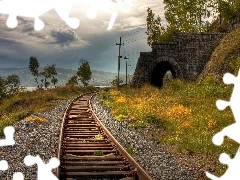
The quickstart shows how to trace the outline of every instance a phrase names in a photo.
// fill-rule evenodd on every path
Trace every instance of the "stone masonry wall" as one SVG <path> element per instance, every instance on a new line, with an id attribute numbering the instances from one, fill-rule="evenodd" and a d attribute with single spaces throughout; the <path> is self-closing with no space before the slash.
<path id="1" fill-rule="evenodd" d="M 177 34 L 174 38 L 174 42 L 166 43 L 152 43 L 152 52 L 141 52 L 137 64 L 132 81 L 134 86 L 140 86 L 146 82 L 151 82 L 151 75 L 154 68 L 159 62 L 164 61 L 168 61 L 176 72 L 177 78 L 181 78 L 188 81 L 195 80 L 202 71 L 211 54 L 225 34 L 223 33 L 200 33 L 196 34 Z"/>

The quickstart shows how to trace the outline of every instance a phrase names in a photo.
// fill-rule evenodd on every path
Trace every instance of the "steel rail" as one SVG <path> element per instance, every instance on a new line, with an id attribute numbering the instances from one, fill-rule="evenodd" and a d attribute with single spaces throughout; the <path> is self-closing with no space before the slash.
<path id="1" fill-rule="evenodd" d="M 78 96 L 72 100 L 66 108 L 66 109 L 63 116 L 62 121 L 60 128 L 59 138 L 58 142 L 57 157 L 60 161 L 61 149 L 62 143 L 63 133 L 63 129 L 66 117 L 67 117 L 68 112 L 74 101 L 75 101 L 79 98 L 85 94 L 82 94 Z M 59 167 L 55 169 L 55 175 L 58 177 L 60 177 L 60 174 Z"/>
<path id="2" fill-rule="evenodd" d="M 57 157 L 60 161 L 60 166 L 55 169 L 55 174 L 60 180 L 69 178 L 78 179 L 99 179 L 110 177 L 114 178 L 121 177 L 130 177 L 136 180 L 150 180 L 152 179 L 143 169 L 127 152 L 117 141 L 100 121 L 92 109 L 91 100 L 97 93 L 87 93 L 81 95 L 74 99 L 72 101 L 67 107 L 64 113 L 60 129 L 58 149 L 57 150 Z M 99 150 L 105 154 L 101 156 L 93 155 L 96 150 Z M 97 134 L 101 135 L 103 139 L 95 139 Z"/>
<path id="3" fill-rule="evenodd" d="M 108 130 L 102 123 L 98 118 L 95 113 L 96 112 L 92 111 L 93 114 L 102 128 L 103 128 L 108 137 L 115 143 L 120 151 L 127 160 L 128 158 L 128 160 L 133 167 L 136 168 L 137 172 L 137 173 L 139 180 L 152 180 L 152 179 L 138 163 L 132 158 L 129 154 L 119 143 L 111 134 Z M 89 103 L 92 110 L 92 106 L 90 102 Z M 92 95 L 91 99 L 93 97 Z"/>

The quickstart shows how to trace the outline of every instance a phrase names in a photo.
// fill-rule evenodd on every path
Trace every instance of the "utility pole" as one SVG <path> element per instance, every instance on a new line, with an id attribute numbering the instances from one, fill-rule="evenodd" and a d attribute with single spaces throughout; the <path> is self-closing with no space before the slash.
<path id="1" fill-rule="evenodd" d="M 128 67 L 127 63 L 127 59 L 130 59 L 125 56 L 124 59 L 126 59 L 126 85 L 127 83 L 127 67 Z"/>
<path id="2" fill-rule="evenodd" d="M 121 45 L 125 45 L 123 44 L 125 43 L 122 44 L 121 40 L 121 36 L 120 39 L 120 43 L 117 43 L 115 44 L 119 46 L 119 50 L 118 61 L 118 71 L 117 84 L 117 90 L 119 90 L 119 78 L 120 64 L 120 58 L 122 58 L 121 54 L 120 56 L 120 51 Z"/>

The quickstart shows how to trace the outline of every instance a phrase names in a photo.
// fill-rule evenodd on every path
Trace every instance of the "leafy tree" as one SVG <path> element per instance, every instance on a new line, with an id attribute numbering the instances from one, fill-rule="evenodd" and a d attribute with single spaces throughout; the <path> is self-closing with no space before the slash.
<path id="1" fill-rule="evenodd" d="M 204 0 L 187 0 L 189 1 L 181 0 L 164 0 L 165 8 L 165 17 L 170 27 L 174 27 L 177 31 L 184 32 L 200 32 L 205 31 L 209 24 L 207 20 L 210 16 L 211 9 L 209 8 L 210 4 L 208 4 L 212 1 Z"/>
<path id="2" fill-rule="evenodd" d="M 69 84 L 74 85 L 78 85 L 78 77 L 79 76 L 75 75 L 71 77 L 66 84 L 67 85 L 71 85 Z"/>
<path id="3" fill-rule="evenodd" d="M 148 35 L 147 40 L 148 45 L 151 46 L 153 42 L 160 42 L 161 40 L 161 36 L 162 34 L 165 30 L 162 24 L 161 25 L 161 20 L 160 16 L 157 16 L 155 19 L 155 15 L 149 7 L 148 6 L 147 13 L 148 13 L 147 17 L 146 21 L 147 19 L 147 29 L 146 34 Z"/>
<path id="4" fill-rule="evenodd" d="M 37 58 L 31 56 L 29 60 L 29 69 L 35 77 L 35 81 L 38 85 L 37 86 L 38 88 L 42 88 L 44 86 L 46 89 L 50 84 L 51 81 L 54 85 L 54 86 L 58 83 L 58 79 L 56 79 L 55 75 L 57 75 L 56 69 L 54 64 L 45 66 L 42 72 L 39 72 L 38 67 L 39 69 L 39 64 Z M 42 83 L 39 83 L 38 78 L 38 77 L 42 77 L 43 78 L 39 81 Z M 49 79 L 51 79 L 50 81 L 49 83 Z"/>
<path id="5" fill-rule="evenodd" d="M 34 76 L 38 76 L 39 73 L 38 72 L 39 65 L 38 61 L 36 57 L 31 56 L 29 60 L 29 70 L 31 71 Z"/>
<path id="6" fill-rule="evenodd" d="M 0 99 L 7 96 L 8 95 L 14 94 L 18 92 L 19 92 L 20 88 L 19 89 L 20 84 L 20 80 L 18 76 L 14 74 L 10 75 L 6 78 L 5 78 L 1 76 L 0 77 Z"/>
<path id="7" fill-rule="evenodd" d="M 52 65 L 48 66 L 50 65 L 48 65 L 44 67 L 43 72 L 39 73 L 42 75 L 40 76 L 43 76 L 42 82 L 43 82 L 45 88 L 46 88 L 50 85 L 50 81 L 49 83 L 48 79 L 52 78 L 51 81 L 52 82 L 54 82 L 54 86 L 56 82 L 57 84 L 58 80 L 53 76 L 56 75 L 57 75 L 56 68 L 55 70 L 55 66 L 54 64 Z"/>
<path id="8" fill-rule="evenodd" d="M 224 27 L 224 26 L 226 27 L 228 23 L 232 20 L 235 15 L 239 10 L 240 6 L 240 1 L 238 0 L 235 1 L 231 0 L 215 0 L 211 1 L 211 6 L 214 12 L 212 16 L 214 17 L 214 21 L 218 21 L 219 25 L 219 26 Z"/>
<path id="9" fill-rule="evenodd" d="M 0 99 L 4 97 L 6 95 L 6 91 L 5 93 L 6 90 L 5 87 L 5 83 L 6 83 L 4 78 L 1 76 L 0 77 Z"/>
<path id="10" fill-rule="evenodd" d="M 116 75 L 115 79 L 110 82 L 111 85 L 115 87 L 116 85 L 117 87 L 117 77 Z M 120 77 L 119 80 L 119 84 L 123 83 L 123 81 Z"/>
<path id="11" fill-rule="evenodd" d="M 53 75 L 51 81 L 54 85 L 55 87 L 58 82 L 58 79 L 54 76 Z"/>
<path id="12" fill-rule="evenodd" d="M 9 75 L 6 79 L 6 86 L 8 94 L 13 94 L 17 92 L 18 92 L 20 84 L 20 81 L 19 76 L 15 75 L 17 74 L 11 74 L 13 75 Z"/>
<path id="13" fill-rule="evenodd" d="M 33 75 L 34 76 L 36 77 L 34 78 L 36 83 L 38 84 L 38 76 L 40 75 L 38 71 L 39 65 L 37 58 L 33 56 L 31 56 L 29 60 L 29 69 Z M 39 88 L 39 85 L 38 86 Z"/>
<path id="14" fill-rule="evenodd" d="M 147 40 L 150 47 L 153 42 L 166 42 L 173 41 L 173 37 L 176 32 L 188 33 L 191 32 L 204 32 L 208 31 L 210 26 L 209 17 L 213 17 L 218 15 L 220 9 L 216 9 L 219 2 L 225 0 L 216 0 L 212 1 L 206 0 L 164 0 L 165 8 L 165 16 L 167 23 L 164 27 L 160 17 L 155 15 L 149 7 L 147 10 L 147 32 L 148 38 Z M 223 2 L 220 7 L 225 7 L 224 12 L 222 9 L 222 14 L 228 15 L 231 14 L 230 8 L 226 8 Z"/>
<path id="15" fill-rule="evenodd" d="M 80 63 L 81 63 L 80 67 L 78 69 L 77 73 L 76 73 L 79 78 L 79 80 L 83 83 L 84 87 L 88 86 L 88 83 L 92 76 L 92 72 L 90 68 L 89 62 L 85 60 L 81 59 Z"/>
<path id="16" fill-rule="evenodd" d="M 233 7 L 235 14 L 240 11 L 240 0 L 234 0 Z"/>
<path id="17" fill-rule="evenodd" d="M 208 6 L 211 11 L 210 12 L 210 16 L 213 17 L 213 21 L 212 21 L 210 26 L 209 27 L 210 30 L 217 31 L 226 31 L 228 27 L 228 25 L 234 18 L 238 13 L 239 15 L 240 7 L 240 0 L 213 0 L 208 2 Z"/>

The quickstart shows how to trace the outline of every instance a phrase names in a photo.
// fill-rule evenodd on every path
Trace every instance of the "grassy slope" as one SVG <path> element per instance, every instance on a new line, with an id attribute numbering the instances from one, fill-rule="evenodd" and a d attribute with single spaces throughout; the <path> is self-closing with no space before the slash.
<path id="1" fill-rule="evenodd" d="M 0 135 L 3 135 L 3 128 L 7 126 L 11 125 L 33 113 L 37 113 L 39 112 L 46 111 L 56 106 L 63 100 L 69 99 L 73 97 L 77 96 L 83 93 L 97 90 L 93 87 L 89 87 L 85 88 L 77 86 L 62 86 L 64 87 L 59 87 L 52 89 L 46 90 L 41 90 L 30 92 L 25 92 L 12 96 L 0 100 Z"/>
<path id="2" fill-rule="evenodd" d="M 235 154 L 239 145 L 228 138 L 225 138 L 223 145 L 219 147 L 212 144 L 212 137 L 223 128 L 235 122 L 231 111 L 228 107 L 225 111 L 220 111 L 215 107 L 216 100 L 221 99 L 229 100 L 233 87 L 225 85 L 222 81 L 223 75 L 227 72 L 237 75 L 240 65 L 240 27 L 238 27 L 223 38 L 219 45 L 214 51 L 202 74 L 199 76 L 200 82 L 185 83 L 177 80 L 171 81 L 163 88 L 159 89 L 146 85 L 139 89 L 133 89 L 128 87 L 122 88 L 119 92 L 113 89 L 101 91 L 100 98 L 105 105 L 109 107 L 117 120 L 127 120 L 129 127 L 138 128 L 144 128 L 149 123 L 154 124 L 156 129 L 153 129 L 153 136 L 155 140 L 164 145 L 174 154 L 185 153 L 190 154 L 194 154 L 198 157 L 199 163 L 199 168 L 203 168 L 205 171 L 209 171 L 217 176 L 219 176 L 225 172 L 227 167 L 220 163 L 218 159 L 221 153 L 225 152 L 233 157 Z M 203 179 L 209 179 L 204 175 Z M 175 147 L 177 147 L 177 152 Z"/>
<path id="3" fill-rule="evenodd" d="M 215 78 L 218 79 L 222 79 L 223 75 L 227 72 L 237 75 L 238 70 L 240 63 L 239 56 L 240 58 L 240 27 L 238 27 L 238 28 L 227 34 L 226 35 L 222 40 L 219 45 L 214 51 L 212 54 L 210 59 L 206 66 L 206 67 L 203 72 L 200 76 L 200 80 L 210 76 Z"/>
<path id="4" fill-rule="evenodd" d="M 224 151 L 232 155 L 234 155 L 238 147 L 238 145 L 229 139 L 224 141 L 223 146 L 217 147 L 212 142 L 212 137 L 223 128 L 233 123 L 234 121 L 232 114 L 229 108 L 223 111 L 219 111 L 216 107 L 215 103 L 217 99 L 229 99 L 231 93 L 232 87 L 222 83 L 202 82 L 202 84 L 192 83 L 185 83 L 178 80 L 172 80 L 165 87 L 160 89 L 147 85 L 137 89 L 126 87 L 117 92 L 115 89 L 105 90 L 100 91 L 100 99 L 111 109 L 117 120 L 128 119 L 129 127 L 138 128 L 144 128 L 146 124 L 150 123 L 155 125 L 155 128 L 159 130 L 160 134 L 156 134 L 157 131 L 153 130 L 153 137 L 160 143 L 167 146 L 169 150 L 176 154 L 182 153 L 195 154 L 199 160 L 199 168 L 206 170 L 214 168 L 214 174 L 219 175 L 226 171 L 224 166 L 218 162 L 219 155 Z"/>

